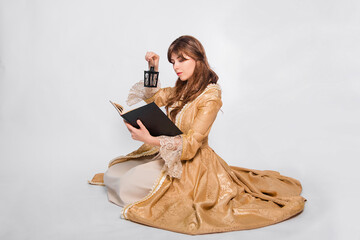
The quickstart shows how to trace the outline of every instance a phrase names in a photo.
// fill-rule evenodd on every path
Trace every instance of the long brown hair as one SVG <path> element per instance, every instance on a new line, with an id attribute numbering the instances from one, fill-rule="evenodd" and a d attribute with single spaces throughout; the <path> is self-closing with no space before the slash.
<path id="1" fill-rule="evenodd" d="M 182 81 L 179 77 L 175 84 L 175 89 L 174 94 L 169 98 L 167 103 L 165 107 L 168 113 L 170 106 L 176 102 L 181 100 L 180 105 L 173 108 L 170 113 L 170 118 L 174 123 L 176 116 L 185 104 L 193 100 L 198 96 L 204 91 L 208 84 L 213 83 L 217 83 L 218 77 L 216 73 L 210 68 L 206 55 L 204 48 L 201 43 L 197 39 L 189 35 L 185 35 L 178 38 L 172 42 L 168 50 L 167 56 L 170 63 L 171 63 L 171 56 L 173 53 L 185 59 L 184 54 L 190 57 L 196 61 L 195 69 L 192 76 L 187 81 Z"/>

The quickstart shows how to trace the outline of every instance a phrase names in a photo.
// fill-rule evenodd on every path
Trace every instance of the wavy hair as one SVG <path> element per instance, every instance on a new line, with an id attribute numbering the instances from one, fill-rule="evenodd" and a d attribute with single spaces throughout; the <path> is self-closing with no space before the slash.
<path id="1" fill-rule="evenodd" d="M 175 90 L 173 95 L 169 98 L 167 103 L 165 107 L 167 112 L 169 112 L 169 108 L 176 102 L 181 100 L 180 105 L 173 108 L 170 113 L 170 119 L 175 123 L 175 117 L 184 106 L 187 103 L 193 100 L 198 96 L 204 91 L 208 84 L 213 83 L 217 83 L 218 77 L 216 73 L 210 68 L 206 55 L 204 48 L 200 42 L 200 41 L 193 37 L 188 35 L 183 35 L 185 36 L 181 36 L 172 42 L 168 49 L 167 55 L 169 63 L 171 63 L 171 56 L 173 53 L 179 56 L 180 58 L 185 59 L 184 54 L 190 57 L 196 61 L 195 69 L 192 76 L 188 80 L 182 81 L 179 77 L 175 84 Z"/>

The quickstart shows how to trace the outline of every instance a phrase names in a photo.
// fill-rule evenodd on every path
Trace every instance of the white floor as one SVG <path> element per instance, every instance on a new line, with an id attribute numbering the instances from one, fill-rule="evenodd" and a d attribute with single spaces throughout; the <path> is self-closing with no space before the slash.
<path id="1" fill-rule="evenodd" d="M 191 237 L 186 235 L 171 232 L 141 225 L 120 218 L 120 208 L 107 201 L 105 188 L 100 186 L 94 186 L 87 184 L 87 180 L 91 178 L 92 174 L 106 169 L 106 161 L 100 162 L 103 157 L 97 156 L 90 156 L 76 139 L 69 139 L 61 145 L 55 137 L 46 141 L 35 134 L 24 136 L 22 132 L 8 132 L 2 128 L 1 144 L 8 147 L 2 149 L 1 154 L 0 184 L 1 188 L 0 204 L 0 238 L 5 240 L 18 239 L 121 239 L 127 237 L 133 238 L 162 239 L 231 239 L 287 239 L 359 239 L 358 221 L 359 207 L 358 199 L 359 195 L 358 189 L 359 177 L 353 165 L 346 166 L 345 161 L 330 159 L 322 162 L 324 172 L 318 172 L 311 170 L 317 167 L 310 162 L 319 160 L 317 156 L 303 164 L 303 168 L 292 172 L 294 168 L 284 169 L 280 172 L 299 178 L 296 174 L 308 172 L 302 175 L 301 179 L 304 189 L 303 194 L 308 200 L 304 211 L 299 215 L 285 222 L 259 229 Z M 355 151 L 344 152 L 343 160 L 354 155 Z M 49 144 L 50 142 L 59 144 Z"/>

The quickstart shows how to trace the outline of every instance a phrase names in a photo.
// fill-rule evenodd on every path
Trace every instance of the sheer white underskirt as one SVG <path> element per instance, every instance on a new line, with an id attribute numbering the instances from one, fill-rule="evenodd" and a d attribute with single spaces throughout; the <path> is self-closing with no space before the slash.
<path id="1" fill-rule="evenodd" d="M 116 164 L 108 168 L 104 175 L 104 183 L 107 189 L 109 201 L 121 207 L 142 199 L 149 193 L 154 183 L 160 174 L 165 162 L 158 153 L 157 155 L 147 156 L 140 159 L 127 161 Z"/>

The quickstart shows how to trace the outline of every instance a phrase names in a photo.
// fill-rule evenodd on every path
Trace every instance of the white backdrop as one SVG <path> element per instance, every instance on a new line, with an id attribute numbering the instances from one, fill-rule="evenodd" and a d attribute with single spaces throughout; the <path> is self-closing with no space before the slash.
<path id="1" fill-rule="evenodd" d="M 122 121 L 108 101 L 125 102 L 129 88 L 143 77 L 147 64 L 144 58 L 146 51 L 154 51 L 160 55 L 160 77 L 163 87 L 173 86 L 177 78 L 166 58 L 167 49 L 173 40 L 182 35 L 193 35 L 203 43 L 211 66 L 220 77 L 223 105 L 210 135 L 210 145 L 228 164 L 250 168 L 277 170 L 282 174 L 299 179 L 303 185 L 303 196 L 308 199 L 303 213 L 288 221 L 261 229 L 192 237 L 192 239 L 261 239 L 265 236 L 270 239 L 360 239 L 357 223 L 359 189 L 358 163 L 360 155 L 360 58 L 360 5 L 358 1 L 309 0 L 301 1 L 286 0 L 230 1 L 186 1 L 54 0 L 0 0 L 0 227 L 0 239 L 115 239 L 144 236 L 150 239 L 183 239 L 189 236 L 147 227 L 120 219 L 120 208 L 107 201 L 105 188 L 87 185 L 94 173 L 105 171 L 111 158 L 134 151 L 141 143 L 132 140 Z"/>

